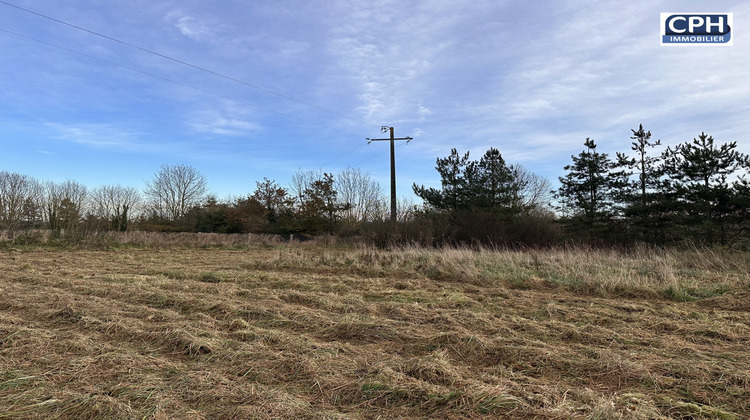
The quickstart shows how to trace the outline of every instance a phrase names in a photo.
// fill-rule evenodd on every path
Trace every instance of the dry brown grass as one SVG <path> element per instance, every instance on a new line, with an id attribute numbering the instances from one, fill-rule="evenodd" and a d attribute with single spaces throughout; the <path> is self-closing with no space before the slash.
<path id="1" fill-rule="evenodd" d="M 155 418 L 569 418 L 592 419 L 747 418 L 750 408 L 750 261 L 747 255 L 698 250 L 677 252 L 640 250 L 629 253 L 560 250 L 520 252 L 451 250 L 343 248 L 265 243 L 240 249 L 160 248 L 128 248 L 105 251 L 6 250 L 0 254 L 0 418 Z"/>

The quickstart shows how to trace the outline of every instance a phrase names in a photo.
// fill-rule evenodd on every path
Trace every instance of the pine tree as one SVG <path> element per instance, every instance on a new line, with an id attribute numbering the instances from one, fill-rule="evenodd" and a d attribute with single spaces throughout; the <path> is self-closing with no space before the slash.
<path id="1" fill-rule="evenodd" d="M 437 159 L 436 169 L 441 175 L 441 189 L 427 188 L 414 184 L 413 189 L 416 195 L 422 198 L 428 206 L 427 214 L 433 219 L 433 225 L 442 239 L 457 242 L 471 242 L 478 241 L 496 244 L 513 241 L 509 233 L 518 216 L 527 206 L 522 205 L 521 184 L 514 169 L 507 165 L 499 151 L 491 147 L 478 161 L 469 160 L 469 152 L 460 155 L 455 148 L 447 158 Z"/>
<path id="2" fill-rule="evenodd" d="M 520 186 L 511 167 L 507 166 L 499 151 L 491 147 L 478 162 L 471 162 L 467 168 L 466 196 L 465 201 L 470 207 L 489 210 L 500 213 L 511 215 L 520 211 Z"/>
<path id="3" fill-rule="evenodd" d="M 324 173 L 322 178 L 314 181 L 304 190 L 303 201 L 300 210 L 300 214 L 303 225 L 303 230 L 309 233 L 316 233 L 327 232 L 333 234 L 337 223 L 339 219 L 338 213 L 347 209 L 349 204 L 341 204 L 337 202 L 337 192 L 334 187 L 334 178 L 332 174 Z"/>
<path id="4" fill-rule="evenodd" d="M 746 248 L 750 248 L 750 181 L 745 177 L 750 168 L 745 167 L 745 174 L 732 183 L 730 204 L 732 211 L 734 232 L 742 245 Z"/>
<path id="5" fill-rule="evenodd" d="M 461 157 L 454 147 L 447 158 L 438 158 L 436 162 L 436 169 L 441 177 L 441 191 L 434 188 L 427 188 L 413 184 L 413 189 L 414 193 L 425 201 L 430 206 L 436 209 L 455 211 L 463 207 L 467 195 L 466 188 L 465 169 L 469 162 L 469 152 L 467 152 Z"/>
<path id="6" fill-rule="evenodd" d="M 660 140 L 651 142 L 651 131 L 645 131 L 641 123 L 637 131 L 632 129 L 632 137 L 631 150 L 635 152 L 635 158 L 630 158 L 621 153 L 617 153 L 618 166 L 624 168 L 623 176 L 637 175 L 636 179 L 628 181 L 616 196 L 616 200 L 623 206 L 623 213 L 627 220 L 631 237 L 648 242 L 664 242 L 666 237 L 665 230 L 669 224 L 668 215 L 668 201 L 666 185 L 663 180 L 662 155 L 649 156 L 649 150 L 662 144 Z"/>
<path id="7" fill-rule="evenodd" d="M 596 151 L 597 146 L 593 139 L 587 138 L 584 144 L 587 148 L 577 156 L 571 156 L 573 164 L 563 167 L 569 173 L 564 177 L 559 178 L 561 185 L 556 195 L 562 205 L 561 209 L 570 212 L 570 226 L 576 231 L 580 226 L 588 233 L 589 239 L 593 239 L 600 234 L 602 229 L 606 227 L 605 223 L 611 220 L 615 212 L 614 199 L 615 189 L 622 184 L 621 176 L 611 177 L 610 172 L 615 166 L 606 153 L 600 153 Z"/>
<path id="8" fill-rule="evenodd" d="M 661 175 L 658 166 L 661 157 L 648 156 L 648 149 L 661 145 L 660 139 L 654 142 L 650 141 L 651 135 L 651 131 L 645 131 L 641 123 L 638 130 L 631 130 L 634 135 L 630 138 L 636 141 L 631 143 L 631 150 L 636 151 L 636 156 L 628 166 L 637 169 L 638 178 L 635 182 L 636 189 L 640 193 L 637 199 L 644 207 L 649 201 L 649 193 L 658 187 L 659 182 Z"/>
<path id="9" fill-rule="evenodd" d="M 413 189 L 416 195 L 423 199 L 428 205 L 436 209 L 453 211 L 484 210 L 506 214 L 518 213 L 521 208 L 521 203 L 520 193 L 521 187 L 516 178 L 512 167 L 508 166 L 499 151 L 491 147 L 478 161 L 470 161 L 468 152 L 461 156 L 456 149 L 452 149 L 450 156 L 442 159 L 438 158 L 436 169 L 441 175 L 441 189 L 427 188 L 413 184 Z"/>
<path id="10" fill-rule="evenodd" d="M 256 182 L 256 189 L 253 194 L 252 197 L 264 206 L 266 211 L 266 215 L 268 223 L 271 227 L 276 228 L 283 215 L 287 213 L 294 203 L 294 201 L 289 195 L 286 189 L 282 188 L 275 182 L 264 177 L 263 182 Z"/>
<path id="11" fill-rule="evenodd" d="M 669 148 L 664 152 L 665 171 L 671 180 L 676 196 L 675 205 L 682 218 L 681 223 L 686 231 L 691 233 L 694 239 L 702 242 L 727 244 L 727 224 L 734 211 L 731 204 L 733 194 L 729 181 L 735 172 L 750 165 L 748 156 L 735 150 L 737 146 L 735 141 L 717 146 L 712 136 L 702 133 L 697 139 L 680 144 L 673 149 Z"/>

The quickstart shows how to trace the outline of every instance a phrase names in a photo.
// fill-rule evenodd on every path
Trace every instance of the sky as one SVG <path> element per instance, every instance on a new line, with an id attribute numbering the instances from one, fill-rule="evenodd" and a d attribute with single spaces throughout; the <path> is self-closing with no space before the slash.
<path id="1" fill-rule="evenodd" d="M 0 0 L 0 171 L 18 172 L 45 181 L 75 180 L 88 186 L 119 185 L 143 188 L 161 165 L 188 164 L 206 176 L 210 190 L 218 197 L 247 196 L 265 176 L 286 187 L 296 170 L 338 172 L 350 166 L 369 173 L 389 193 L 390 177 L 388 142 L 367 143 L 366 138 L 385 138 L 380 126 L 394 126 L 396 137 L 413 137 L 411 142 L 396 142 L 397 195 L 419 201 L 411 192 L 412 184 L 440 187 L 435 161 L 455 148 L 477 160 L 490 146 L 498 149 L 508 163 L 519 164 L 557 184 L 572 156 L 582 152 L 585 138 L 593 138 L 604 153 L 629 152 L 632 133 L 641 124 L 666 146 L 689 141 L 705 132 L 721 143 L 736 141 L 741 152 L 750 152 L 750 1 L 733 1 L 471 0 L 147 0 Z M 733 47 L 660 47 L 660 16 L 662 12 L 734 13 Z"/>

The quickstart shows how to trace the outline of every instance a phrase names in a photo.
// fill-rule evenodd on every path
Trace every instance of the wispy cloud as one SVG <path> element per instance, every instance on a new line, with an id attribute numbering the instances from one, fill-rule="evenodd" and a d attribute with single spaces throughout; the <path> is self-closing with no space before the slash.
<path id="1" fill-rule="evenodd" d="M 181 10 L 176 10 L 169 13 L 165 18 L 175 26 L 181 34 L 196 41 L 200 42 L 213 40 L 216 36 L 216 29 L 220 26 L 215 22 L 208 23 L 201 18 L 196 17 L 186 13 Z"/>
<path id="2" fill-rule="evenodd" d="M 188 117 L 187 124 L 198 133 L 230 137 L 244 137 L 251 136 L 258 133 L 262 128 L 259 124 L 254 121 L 251 111 L 231 103 L 227 102 L 221 106 L 210 108 L 205 108 L 191 113 Z"/>
<path id="3" fill-rule="evenodd" d="M 511 143 L 506 149 L 519 158 L 541 161 L 565 158 L 565 150 L 577 151 L 586 136 L 595 136 L 610 149 L 627 150 L 629 130 L 641 123 L 668 121 L 661 129 L 697 128 L 696 123 L 707 121 L 707 112 L 747 108 L 746 99 L 750 94 L 750 84 L 740 83 L 730 75 L 737 74 L 736 69 L 750 67 L 750 56 L 731 48 L 664 48 L 658 44 L 658 5 L 648 8 L 632 3 L 572 2 L 556 6 L 557 17 L 545 19 L 544 24 L 528 39 L 509 38 L 509 48 L 521 51 L 503 71 L 501 80 L 484 77 L 486 95 L 478 97 L 476 103 L 485 103 L 460 110 L 466 121 L 474 121 L 471 133 L 483 133 L 484 139 L 475 136 L 471 143 L 511 137 L 520 139 L 527 151 Z M 733 8 L 737 15 L 749 7 Z M 586 31 L 593 26 L 610 30 Z M 560 157 L 551 156 L 557 150 Z"/>
<path id="4" fill-rule="evenodd" d="M 339 3 L 328 10 L 336 16 L 339 24 L 332 28 L 328 36 L 325 52 L 331 61 L 330 73 L 333 79 L 345 82 L 356 98 L 355 108 L 364 121 L 394 123 L 423 117 L 430 106 L 423 101 L 423 96 L 430 87 L 426 77 L 435 71 L 435 64 L 453 43 L 449 33 L 460 17 L 417 5 L 388 1 L 362 3 Z"/>
<path id="5" fill-rule="evenodd" d="M 141 140 L 143 133 L 116 125 L 99 123 L 70 123 L 48 122 L 43 125 L 53 130 L 53 136 L 60 139 L 100 149 L 131 150 L 141 150 L 146 146 Z"/>

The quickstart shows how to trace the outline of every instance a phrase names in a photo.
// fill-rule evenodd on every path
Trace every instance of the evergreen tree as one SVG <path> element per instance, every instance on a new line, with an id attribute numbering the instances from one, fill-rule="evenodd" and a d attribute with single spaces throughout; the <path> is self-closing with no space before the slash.
<path id="1" fill-rule="evenodd" d="M 469 161 L 469 152 L 467 152 L 461 157 L 454 147 L 447 158 L 438 158 L 436 169 L 441 177 L 441 191 L 434 188 L 427 188 L 413 184 L 413 189 L 414 193 L 425 201 L 430 206 L 436 209 L 455 211 L 463 207 L 467 194 L 466 188 L 465 169 Z"/>
<path id="2" fill-rule="evenodd" d="M 205 199 L 205 203 L 193 207 L 187 211 L 180 221 L 183 230 L 196 232 L 219 233 L 231 233 L 228 229 L 227 215 L 228 205 L 224 203 L 219 203 L 215 196 L 209 196 Z"/>
<path id="3" fill-rule="evenodd" d="M 637 169 L 638 179 L 634 181 L 632 189 L 636 191 L 635 197 L 631 197 L 631 201 L 639 201 L 641 205 L 645 206 L 649 200 L 649 194 L 659 187 L 661 175 L 659 168 L 660 157 L 648 156 L 648 149 L 661 145 L 660 139 L 654 142 L 650 141 L 651 135 L 651 131 L 645 131 L 641 123 L 637 131 L 632 129 L 633 135 L 631 139 L 636 140 L 631 143 L 631 150 L 635 151 L 636 157 L 629 160 L 623 155 L 618 152 L 618 158 L 620 162 L 625 164 L 629 169 Z"/>
<path id="4" fill-rule="evenodd" d="M 315 234 L 323 232 L 327 232 L 333 234 L 338 220 L 338 212 L 348 209 L 348 204 L 339 204 L 337 201 L 337 192 L 334 187 L 334 178 L 332 174 L 324 173 L 322 178 L 314 181 L 304 190 L 302 204 L 299 210 L 302 224 L 302 230 L 306 232 Z"/>
<path id="5" fill-rule="evenodd" d="M 569 173 L 564 177 L 559 178 L 561 185 L 556 195 L 562 205 L 561 209 L 570 213 L 570 226 L 576 230 L 581 227 L 587 232 L 590 239 L 603 233 L 602 229 L 606 230 L 606 223 L 610 222 L 615 212 L 615 204 L 614 200 L 616 189 L 622 187 L 624 176 L 621 172 L 613 176 L 610 172 L 615 166 L 606 153 L 598 153 L 593 139 L 587 138 L 584 144 L 587 148 L 577 156 L 571 156 L 573 164 L 563 167 Z"/>
<path id="6" fill-rule="evenodd" d="M 736 150 L 736 142 L 727 143 L 717 146 L 712 136 L 702 133 L 697 139 L 680 144 L 673 149 L 669 148 L 664 152 L 665 172 L 670 178 L 676 196 L 675 205 L 682 217 L 681 224 L 699 242 L 727 244 L 727 224 L 737 209 L 733 209 L 732 203 L 734 194 L 729 181 L 735 172 L 750 165 L 748 156 Z"/>
<path id="7" fill-rule="evenodd" d="M 512 167 L 507 166 L 499 151 L 491 147 L 478 162 L 473 161 L 467 166 L 466 187 L 465 201 L 468 207 L 473 208 L 491 210 L 509 215 L 520 212 L 521 206 L 520 192 L 521 188 Z"/>
<path id="8" fill-rule="evenodd" d="M 469 151 L 463 155 L 459 155 L 456 149 L 452 149 L 450 156 L 442 159 L 438 158 L 436 169 L 441 177 L 441 189 L 427 188 L 413 184 L 413 189 L 416 195 L 423 199 L 428 205 L 435 209 L 452 211 L 485 210 L 507 214 L 518 213 L 521 208 L 521 201 L 520 194 L 521 186 L 516 178 L 512 167 L 507 166 L 498 149 L 491 148 L 477 161 L 469 161 Z"/>
<path id="9" fill-rule="evenodd" d="M 39 227 L 43 219 L 42 210 L 39 203 L 32 198 L 26 198 L 23 205 L 22 212 L 22 222 L 24 228 L 34 228 Z"/>
<path id="10" fill-rule="evenodd" d="M 130 205 L 124 203 L 116 212 L 115 214 L 111 216 L 110 225 L 113 230 L 121 232 L 124 232 L 128 230 L 130 221 L 129 220 L 129 215 Z"/>
<path id="11" fill-rule="evenodd" d="M 670 201 L 667 186 L 663 179 L 662 155 L 649 156 L 649 150 L 662 144 L 660 140 L 651 142 L 651 131 L 645 131 L 641 123 L 638 130 L 631 129 L 632 135 L 631 150 L 635 152 L 635 158 L 630 158 L 621 153 L 617 152 L 618 166 L 626 169 L 621 174 L 626 177 L 630 177 L 633 173 L 626 171 L 633 171 L 637 178 L 628 182 L 620 189 L 615 198 L 623 207 L 624 213 L 630 228 L 630 237 L 649 242 L 664 242 L 666 237 L 665 230 L 669 225 L 669 205 Z"/>
<path id="12" fill-rule="evenodd" d="M 254 195 L 244 198 L 240 198 L 230 207 L 226 210 L 227 232 L 234 233 L 255 233 L 274 232 L 278 229 L 269 225 L 268 211 L 265 205 L 256 199 Z"/>
<path id="13" fill-rule="evenodd" d="M 518 232 L 523 229 L 516 229 L 517 216 L 529 206 L 523 205 L 522 184 L 515 169 L 507 164 L 498 150 L 491 147 L 478 161 L 469 160 L 469 152 L 460 155 L 455 148 L 447 158 L 437 159 L 436 169 L 441 177 L 441 189 L 427 188 L 414 184 L 413 189 L 416 195 L 422 198 L 428 207 L 424 214 L 432 220 L 436 235 L 440 240 L 465 243 L 477 241 L 495 244 L 517 242 Z"/>
<path id="14" fill-rule="evenodd" d="M 290 211 L 294 201 L 289 195 L 286 189 L 282 188 L 274 181 L 264 178 L 262 182 L 256 182 L 256 189 L 251 197 L 264 206 L 269 227 L 274 231 L 279 230 L 281 219 L 285 217 Z"/>
<path id="15" fill-rule="evenodd" d="M 742 245 L 746 248 L 750 248 L 750 181 L 743 175 L 732 184 L 731 190 L 732 192 L 730 202 L 733 217 L 732 220 L 735 235 Z"/>

